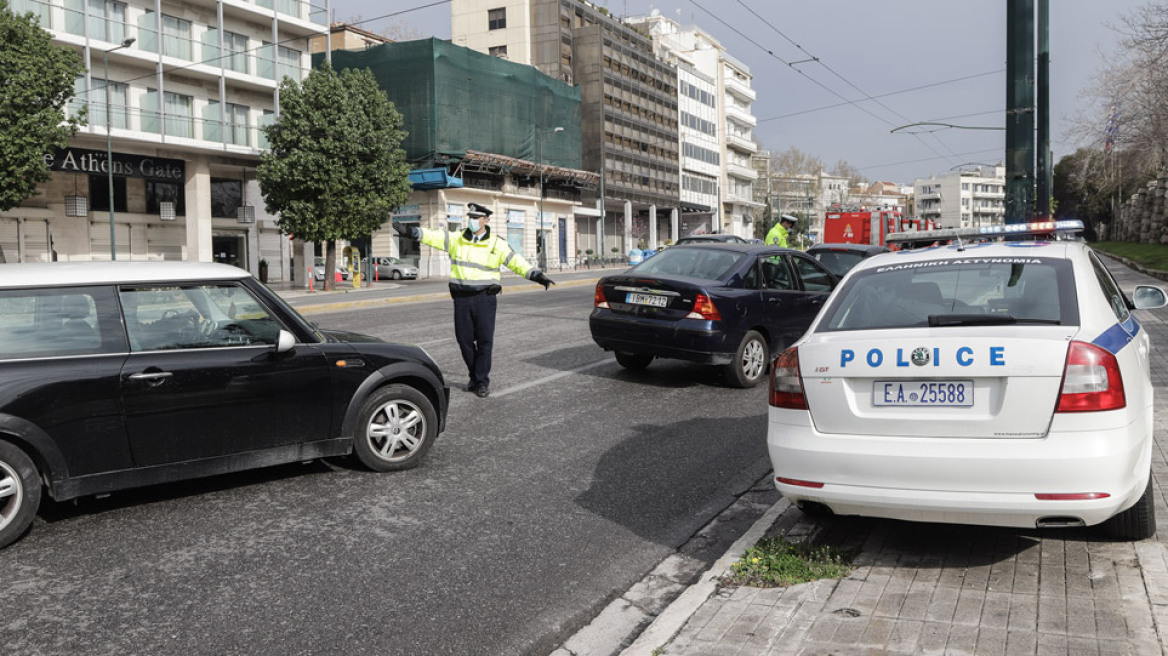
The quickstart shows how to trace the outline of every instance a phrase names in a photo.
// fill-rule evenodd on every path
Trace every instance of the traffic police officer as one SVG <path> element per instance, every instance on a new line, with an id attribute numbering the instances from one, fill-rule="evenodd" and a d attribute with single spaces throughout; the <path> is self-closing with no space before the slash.
<path id="1" fill-rule="evenodd" d="M 783 214 L 780 219 L 768 233 L 764 241 L 767 245 L 777 245 L 781 247 L 788 247 L 788 230 L 795 225 L 797 219 L 789 215 Z"/>
<path id="2" fill-rule="evenodd" d="M 401 236 L 418 239 L 421 243 L 448 252 L 451 260 L 449 288 L 453 300 L 455 335 L 469 373 L 467 389 L 483 399 L 489 395 L 489 378 L 498 294 L 501 290 L 500 266 L 506 266 L 516 273 L 547 288 L 555 283 L 513 250 L 506 240 L 493 234 L 489 226 L 491 211 L 480 204 L 470 203 L 468 207 L 468 227 L 461 232 L 410 227 L 394 222 L 393 227 Z"/>

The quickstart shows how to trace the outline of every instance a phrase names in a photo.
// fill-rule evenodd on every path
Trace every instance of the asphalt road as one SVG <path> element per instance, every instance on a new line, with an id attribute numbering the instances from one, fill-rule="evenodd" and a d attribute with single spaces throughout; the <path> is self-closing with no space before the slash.
<path id="1" fill-rule="evenodd" d="M 400 303 L 309 315 L 319 324 L 422 345 L 440 364 L 453 390 L 448 427 L 420 468 L 407 472 L 376 475 L 351 466 L 314 462 L 120 493 L 107 498 L 43 506 L 32 532 L 0 554 L 5 610 L 0 616 L 0 644 L 8 654 L 547 654 L 765 474 L 765 387 L 742 391 L 726 387 L 717 371 L 677 362 L 655 362 L 646 372 L 628 373 L 590 341 L 587 324 L 593 286 L 564 284 L 549 291 L 504 292 L 500 300 L 491 398 L 483 400 L 461 390 L 467 378 L 453 338 L 450 300 Z"/>

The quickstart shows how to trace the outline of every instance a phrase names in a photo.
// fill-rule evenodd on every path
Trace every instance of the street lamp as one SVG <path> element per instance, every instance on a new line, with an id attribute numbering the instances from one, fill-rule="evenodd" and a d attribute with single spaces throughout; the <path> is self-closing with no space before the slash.
<path id="1" fill-rule="evenodd" d="M 544 208 L 543 204 L 545 192 L 544 191 L 544 169 L 542 151 L 542 145 L 543 141 L 542 136 L 543 132 L 558 133 L 564 130 L 563 126 L 557 126 L 549 131 L 545 130 L 539 130 L 538 149 L 538 163 L 540 174 L 539 221 L 539 229 L 537 241 L 537 256 L 538 266 L 542 269 L 546 270 L 547 266 L 546 257 L 546 241 L 544 235 Z"/>
<path id="2" fill-rule="evenodd" d="M 103 73 L 105 80 L 106 111 L 107 151 L 107 172 L 109 196 L 109 219 L 111 243 L 110 247 L 111 261 L 116 261 L 115 213 L 112 144 L 111 122 L 112 106 L 110 91 L 110 81 L 108 71 L 108 53 L 129 47 L 135 42 L 136 38 L 125 38 L 121 44 L 103 52 Z"/>

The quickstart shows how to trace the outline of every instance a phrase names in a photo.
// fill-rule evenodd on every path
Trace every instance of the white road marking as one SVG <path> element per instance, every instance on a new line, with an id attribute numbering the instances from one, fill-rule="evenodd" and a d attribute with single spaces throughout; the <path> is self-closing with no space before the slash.
<path id="1" fill-rule="evenodd" d="M 495 397 L 507 395 L 525 390 L 540 385 L 574 374 L 597 367 L 602 365 L 615 363 L 613 359 L 607 358 L 606 359 L 578 367 L 574 369 L 557 373 L 546 377 L 529 381 L 520 385 L 514 386 L 493 394 Z"/>

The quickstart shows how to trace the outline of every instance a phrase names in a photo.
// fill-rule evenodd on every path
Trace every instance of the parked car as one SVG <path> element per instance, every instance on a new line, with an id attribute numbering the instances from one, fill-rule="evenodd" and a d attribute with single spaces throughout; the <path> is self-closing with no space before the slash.
<path id="1" fill-rule="evenodd" d="M 316 281 L 323 281 L 326 263 L 326 257 L 314 257 L 314 264 L 313 273 Z M 349 277 L 349 271 L 337 265 L 334 271 L 334 282 L 348 281 Z"/>
<path id="2" fill-rule="evenodd" d="M 1031 528 L 1100 525 L 1115 538 L 1142 539 L 1155 534 L 1154 491 L 1151 477 L 1154 421 L 1148 332 L 1132 311 L 1166 306 L 1168 296 L 1158 287 L 1138 286 L 1131 300 L 1085 242 L 1052 240 L 1050 224 L 1032 224 L 1029 236 L 1047 239 L 997 243 L 960 243 L 915 251 L 902 251 L 863 260 L 852 270 L 805 335 L 777 358 L 770 379 L 768 445 L 779 491 L 805 510 L 906 520 Z"/>
<path id="3" fill-rule="evenodd" d="M 821 243 L 810 247 L 805 251 L 834 273 L 842 278 L 847 272 L 862 260 L 880 253 L 889 252 L 887 247 L 880 245 L 841 243 Z"/>
<path id="4" fill-rule="evenodd" d="M 395 257 L 373 257 L 377 279 L 391 279 L 395 280 L 406 279 L 416 279 L 418 276 L 418 268 Z"/>
<path id="5" fill-rule="evenodd" d="M 679 238 L 675 245 L 716 242 L 717 243 L 748 243 L 747 240 L 732 234 L 717 233 L 719 234 L 709 234 L 691 235 Z"/>
<path id="6" fill-rule="evenodd" d="M 60 501 L 127 488 L 351 453 L 364 466 L 379 471 L 408 469 L 420 463 L 446 424 L 449 391 L 438 366 L 422 348 L 351 333 L 317 329 L 244 270 L 221 264 L 173 262 L 4 264 L 0 269 L 0 547 L 9 544 L 29 528 L 43 495 Z"/>
<path id="7" fill-rule="evenodd" d="M 589 320 L 592 338 L 601 348 L 613 351 L 620 365 L 635 370 L 646 368 L 654 358 L 673 358 L 724 367 L 730 385 L 749 388 L 763 380 L 772 353 L 793 342 L 806 330 L 839 278 L 801 251 L 763 245 L 709 243 L 665 250 L 625 272 L 604 277 L 596 284 L 594 308 Z"/>

